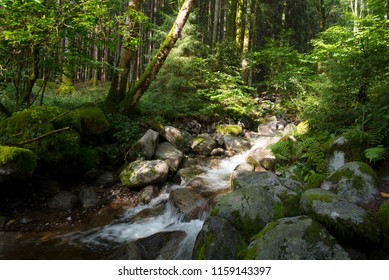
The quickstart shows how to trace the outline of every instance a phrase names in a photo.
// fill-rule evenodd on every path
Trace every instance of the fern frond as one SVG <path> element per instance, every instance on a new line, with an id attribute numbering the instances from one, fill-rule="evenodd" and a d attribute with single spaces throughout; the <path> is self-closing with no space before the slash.
<path id="1" fill-rule="evenodd" d="M 383 145 L 378 145 L 378 146 L 371 148 L 366 149 L 364 152 L 366 158 L 372 163 L 376 162 L 383 159 L 387 156 L 387 152 Z"/>

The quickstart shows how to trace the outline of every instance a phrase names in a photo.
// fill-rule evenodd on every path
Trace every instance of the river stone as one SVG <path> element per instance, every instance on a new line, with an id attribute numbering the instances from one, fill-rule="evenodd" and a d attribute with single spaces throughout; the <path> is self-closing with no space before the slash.
<path id="1" fill-rule="evenodd" d="M 167 178 L 169 170 L 169 166 L 165 162 L 161 160 L 156 160 L 146 161 L 138 160 L 127 165 L 120 174 L 119 177 L 123 185 L 129 187 L 141 187 L 153 184 L 157 184 L 164 183 Z"/>
<path id="2" fill-rule="evenodd" d="M 163 136 L 167 139 L 166 140 L 178 149 L 182 151 L 184 150 L 184 141 L 183 136 L 180 130 L 172 126 L 166 126 L 164 130 Z"/>
<path id="3" fill-rule="evenodd" d="M 190 154 L 192 151 L 192 145 L 194 141 L 195 138 L 189 133 L 186 131 L 184 130 L 180 133 L 182 133 L 183 140 L 183 144 L 184 150 L 182 151 L 186 154 Z"/>
<path id="4" fill-rule="evenodd" d="M 275 186 L 281 185 L 280 180 L 279 182 L 278 176 L 271 172 L 261 172 L 247 171 L 243 171 L 233 175 L 234 176 L 231 181 L 231 188 L 234 190 L 244 187 L 253 188 L 263 188 L 268 190 Z"/>
<path id="5" fill-rule="evenodd" d="M 378 189 L 378 177 L 370 166 L 362 162 L 348 162 L 332 174 L 322 183 L 321 188 L 334 192 L 341 198 L 354 203 L 368 203 L 375 199 L 379 192 Z"/>
<path id="6" fill-rule="evenodd" d="M 372 243 L 378 243 L 380 237 L 378 228 L 375 225 L 373 221 L 372 216 L 367 213 L 367 211 L 351 202 L 343 200 L 336 200 L 328 201 L 314 200 L 311 207 L 313 216 L 322 224 L 335 236 L 339 239 L 355 242 L 355 244 L 362 242 L 366 244 L 367 242 Z"/>
<path id="7" fill-rule="evenodd" d="M 91 208 L 97 206 L 100 202 L 99 195 L 98 197 L 97 189 L 93 187 L 89 187 L 84 189 L 83 189 L 80 191 L 79 198 L 83 207 L 86 208 Z"/>
<path id="8" fill-rule="evenodd" d="M 271 152 L 269 150 L 262 148 L 256 148 L 250 152 L 246 158 L 246 162 L 251 164 L 256 167 L 261 165 L 261 160 L 265 158 L 272 158 Z"/>
<path id="9" fill-rule="evenodd" d="M 141 221 L 145 219 L 152 218 L 156 217 L 162 214 L 166 209 L 166 204 L 159 204 L 158 206 L 150 208 L 146 208 L 137 213 L 135 216 L 133 216 L 126 220 L 126 222 L 131 223 L 138 222 L 136 221 Z"/>
<path id="10" fill-rule="evenodd" d="M 269 260 L 337 260 L 350 259 L 348 253 L 339 245 L 334 237 L 321 225 L 317 222 L 306 216 L 299 216 L 295 217 L 285 218 L 270 222 L 259 234 L 254 237 L 253 241 L 249 246 L 248 252 L 245 259 Z"/>
<path id="11" fill-rule="evenodd" d="M 76 208 L 79 203 L 79 200 L 77 196 L 67 191 L 61 191 L 52 198 L 49 200 L 48 205 L 49 208 L 63 210 L 70 210 Z"/>
<path id="12" fill-rule="evenodd" d="M 234 136 L 238 136 L 242 134 L 243 133 L 243 129 L 242 126 L 238 125 L 225 124 L 221 124 L 216 127 L 217 132 L 223 135 L 229 134 Z"/>
<path id="13" fill-rule="evenodd" d="M 138 199 L 138 203 L 143 204 L 147 204 L 152 201 L 151 200 L 155 198 L 159 195 L 160 189 L 158 186 L 152 185 L 150 185 L 145 187 L 139 192 Z"/>
<path id="14" fill-rule="evenodd" d="M 236 153 L 241 153 L 246 151 L 250 149 L 252 147 L 251 146 L 250 142 L 242 138 L 228 134 L 223 136 L 223 138 L 225 146 L 227 150 L 232 151 Z"/>
<path id="15" fill-rule="evenodd" d="M 98 186 L 104 186 L 104 187 L 113 185 L 113 184 L 115 181 L 115 179 L 112 172 L 111 171 L 107 171 L 98 176 L 98 177 L 93 183 L 93 185 Z"/>
<path id="16" fill-rule="evenodd" d="M 171 260 L 175 259 L 180 249 L 181 242 L 185 239 L 186 235 L 185 231 L 173 231 L 169 232 L 160 232 L 152 235 L 148 237 L 142 238 L 135 241 L 130 242 L 125 245 L 120 247 L 110 258 L 116 260 L 157 260 L 155 259 Z"/>
<path id="17" fill-rule="evenodd" d="M 201 155 L 207 156 L 210 155 L 213 149 L 216 148 L 217 144 L 215 140 L 208 134 L 199 134 L 194 140 L 191 147 L 192 147 L 193 151 Z"/>
<path id="18" fill-rule="evenodd" d="M 136 142 L 135 146 L 137 151 L 147 160 L 151 159 L 158 144 L 159 138 L 159 133 L 154 131 L 150 129 Z"/>
<path id="19" fill-rule="evenodd" d="M 169 167 L 170 171 L 175 172 L 176 172 L 183 158 L 183 154 L 181 151 L 171 144 L 167 142 L 165 142 L 158 145 L 155 151 L 154 156 L 156 159 L 164 160 L 167 164 Z"/>
<path id="20" fill-rule="evenodd" d="M 259 187 L 242 187 L 222 197 L 215 207 L 211 211 L 211 215 L 222 217 L 232 224 L 237 230 L 248 237 L 260 231 L 266 224 L 274 219 L 278 207 L 281 207 L 281 202 L 278 197 L 273 196 L 263 188 Z"/>
<path id="21" fill-rule="evenodd" d="M 175 175 L 173 179 L 173 183 L 178 184 L 185 184 L 183 183 L 188 182 L 192 179 L 204 173 L 204 168 L 198 165 L 193 165 L 192 167 L 180 168 Z"/>
<path id="22" fill-rule="evenodd" d="M 177 208 L 179 212 L 183 213 L 187 220 L 198 219 L 202 213 L 201 212 L 205 203 L 205 201 L 194 189 L 190 188 L 183 188 L 179 189 L 176 189 L 170 192 L 169 199 L 176 208 Z"/>
<path id="23" fill-rule="evenodd" d="M 196 239 L 193 251 L 193 259 L 200 260 L 234 260 L 238 259 L 238 252 L 242 242 L 239 232 L 226 220 L 217 216 L 211 216 L 206 219 Z"/>

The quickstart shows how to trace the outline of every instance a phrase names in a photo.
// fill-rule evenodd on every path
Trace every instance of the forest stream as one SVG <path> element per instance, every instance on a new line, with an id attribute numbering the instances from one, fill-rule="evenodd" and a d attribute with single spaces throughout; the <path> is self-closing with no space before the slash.
<path id="1" fill-rule="evenodd" d="M 110 259 L 121 258 L 120 253 L 127 244 L 133 242 L 154 247 L 164 246 L 165 253 L 155 252 L 149 252 L 142 258 L 149 259 L 158 258 L 181 259 L 191 259 L 193 247 L 197 236 L 202 227 L 204 220 L 209 214 L 210 206 L 205 203 L 196 218 L 188 219 L 173 206 L 169 199 L 170 192 L 177 189 L 185 188 L 187 182 L 183 181 L 179 184 L 168 184 L 164 186 L 158 196 L 145 205 L 133 203 L 129 206 L 116 209 L 107 209 L 112 207 L 108 206 L 104 209 L 92 213 L 94 221 L 100 221 L 96 224 L 106 223 L 96 227 L 93 222 L 82 221 L 76 225 L 66 226 L 59 230 L 36 232 L 32 231 L 24 232 L 1 232 L 0 236 L 3 241 L 0 247 L 0 259 Z M 277 141 L 280 137 L 274 136 L 260 136 L 252 141 L 252 148 L 246 152 L 227 158 L 213 158 L 199 157 L 195 160 L 201 160 L 202 174 L 195 176 L 205 181 L 205 186 L 201 191 L 207 197 L 207 201 L 212 201 L 216 196 L 229 191 L 229 177 L 237 165 L 244 162 L 246 157 L 252 150 L 260 148 L 265 149 L 268 145 Z M 53 219 L 62 219 L 73 220 L 70 211 L 65 219 L 63 215 L 54 216 Z M 121 200 L 132 199 L 125 197 Z"/>

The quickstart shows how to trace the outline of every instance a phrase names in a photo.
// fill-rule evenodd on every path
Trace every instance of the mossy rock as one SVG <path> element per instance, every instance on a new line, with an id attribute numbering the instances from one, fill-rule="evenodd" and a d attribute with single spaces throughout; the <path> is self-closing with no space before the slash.
<path id="1" fill-rule="evenodd" d="M 316 188 L 312 189 L 310 189 L 304 192 L 301 196 L 300 205 L 307 215 L 308 214 L 312 213 L 312 205 L 314 201 L 330 202 L 337 199 L 337 197 L 334 193 L 327 190 Z"/>
<path id="2" fill-rule="evenodd" d="M 384 249 L 388 250 L 389 252 L 389 201 L 387 201 L 381 205 L 376 215 L 377 220 L 382 232 L 382 241 Z"/>
<path id="3" fill-rule="evenodd" d="M 103 157 L 103 152 L 101 149 L 89 147 L 81 147 L 79 150 L 79 160 L 80 166 L 83 172 L 85 172 L 97 167 L 101 164 Z"/>
<path id="4" fill-rule="evenodd" d="M 270 223 L 258 234 L 252 238 L 252 243 L 250 244 L 246 253 L 245 259 L 278 260 L 334 260 L 349 259 L 347 252 L 339 245 L 334 237 L 321 225 L 317 222 L 306 216 L 296 216 L 298 217 L 283 218 Z"/>
<path id="5" fill-rule="evenodd" d="M 327 177 L 327 175 L 323 174 L 314 173 L 310 175 L 305 185 L 304 184 L 304 189 L 307 190 L 309 189 L 320 188 L 321 184 L 324 182 Z"/>
<path id="6" fill-rule="evenodd" d="M 16 181 L 18 182 L 30 177 L 35 170 L 37 166 L 37 156 L 31 150 L 16 147 L 0 146 L 0 183 L 14 182 Z"/>
<path id="7" fill-rule="evenodd" d="M 89 136 L 100 135 L 109 130 L 109 123 L 101 109 L 97 107 L 84 107 L 76 110 L 73 114 L 80 119 L 81 127 L 81 136 Z"/>
<path id="8" fill-rule="evenodd" d="M 281 185 L 277 175 L 271 172 L 263 172 L 247 171 L 238 172 L 233 174 L 235 176 L 231 176 L 231 189 L 235 190 L 246 187 L 249 188 L 263 188 L 267 190 L 275 186 Z"/>
<path id="9" fill-rule="evenodd" d="M 238 125 L 222 124 L 216 127 L 217 132 L 223 135 L 229 134 L 234 136 L 238 136 L 242 134 L 243 133 L 243 129 L 242 127 Z"/>
<path id="10" fill-rule="evenodd" d="M 247 238 L 259 231 L 269 222 L 273 220 L 276 215 L 277 209 L 281 205 L 281 201 L 276 197 L 272 196 L 269 192 L 262 188 L 258 187 L 250 188 L 244 187 L 230 193 L 221 198 L 212 211 L 212 214 L 216 215 L 225 219 L 240 232 L 244 236 Z"/>
<path id="11" fill-rule="evenodd" d="M 378 177 L 372 168 L 364 162 L 349 162 L 333 173 L 322 183 L 321 188 L 329 190 L 337 194 L 341 198 L 356 203 L 368 203 L 376 198 L 378 194 Z"/>
<path id="12" fill-rule="evenodd" d="M 248 245 L 244 243 L 239 232 L 226 220 L 220 217 L 212 216 L 206 219 L 201 230 L 197 236 L 193 251 L 193 259 L 200 260 L 236 260 L 238 257 L 238 252 Z"/>

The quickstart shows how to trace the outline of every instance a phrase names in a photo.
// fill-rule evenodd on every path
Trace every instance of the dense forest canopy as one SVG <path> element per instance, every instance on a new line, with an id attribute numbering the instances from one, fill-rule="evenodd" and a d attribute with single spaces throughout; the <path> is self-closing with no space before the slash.
<path id="1" fill-rule="evenodd" d="M 388 0 L 234 0 L 190 1 L 146 0 L 142 1 L 90 0 L 86 1 L 50 0 L 0 0 L 0 86 L 1 92 L 0 111 L 4 118 L 24 108 L 50 103 L 50 95 L 71 96 L 83 85 L 111 84 L 97 98 L 106 112 L 128 114 L 136 107 L 140 110 L 172 119 L 182 116 L 201 116 L 226 117 L 252 124 L 268 113 L 286 114 L 294 119 L 307 120 L 312 128 L 329 132 L 338 132 L 351 127 L 363 134 L 370 129 L 376 131 L 375 147 L 381 147 L 387 132 L 387 107 L 383 105 L 388 98 Z M 282 103 L 263 106 L 255 103 L 256 98 L 270 94 Z M 170 36 L 175 27 L 178 32 L 175 39 Z M 162 57 L 163 48 L 170 44 L 169 49 Z"/>

